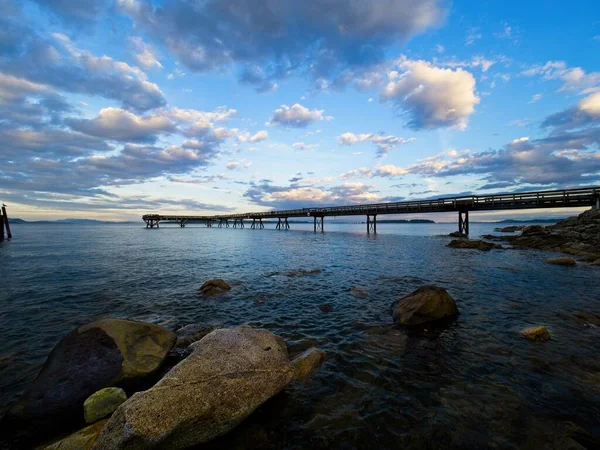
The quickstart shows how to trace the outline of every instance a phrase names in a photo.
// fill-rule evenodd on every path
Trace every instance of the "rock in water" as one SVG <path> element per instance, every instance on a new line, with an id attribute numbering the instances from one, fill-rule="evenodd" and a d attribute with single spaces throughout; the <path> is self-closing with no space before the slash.
<path id="1" fill-rule="evenodd" d="M 325 354 L 323 351 L 316 348 L 310 348 L 292 360 L 295 379 L 301 380 L 306 378 L 325 362 Z"/>
<path id="2" fill-rule="evenodd" d="M 288 357 L 286 345 L 282 339 L 268 331 L 244 326 L 233 329 L 218 329 L 191 345 L 193 353 L 170 371 L 151 389 L 135 394 L 116 411 L 96 441 L 94 450 L 151 449 L 182 449 L 208 441 L 232 429 L 264 402 L 279 392 L 293 379 L 294 371 Z"/>
<path id="3" fill-rule="evenodd" d="M 81 420 L 84 402 L 90 395 L 103 388 L 141 379 L 155 372 L 161 365 L 175 343 L 176 335 L 165 328 L 153 324 L 115 319 L 103 319 L 82 326 L 72 331 L 55 346 L 37 377 L 23 397 L 10 411 L 9 418 L 43 424 L 65 421 L 67 415 L 74 420 Z"/>
<path id="4" fill-rule="evenodd" d="M 127 400 L 126 392 L 123 389 L 114 387 L 108 387 L 100 390 L 93 394 L 84 401 L 84 416 L 87 423 L 91 424 L 110 415 L 123 403 Z"/>
<path id="5" fill-rule="evenodd" d="M 467 238 L 468 236 L 466 234 L 459 231 L 455 231 L 448 234 L 449 237 L 462 238 Z"/>
<path id="6" fill-rule="evenodd" d="M 70 435 L 63 439 L 43 448 L 46 450 L 90 450 L 93 446 L 99 434 L 108 420 L 106 419 L 95 423 Z"/>
<path id="7" fill-rule="evenodd" d="M 426 285 L 421 287 L 404 297 L 399 299 L 395 305 L 393 311 L 393 319 L 395 323 L 403 325 L 419 325 L 425 323 L 442 319 L 454 317 L 458 314 L 458 309 L 454 300 L 445 289 L 435 286 L 430 286 Z"/>
<path id="8" fill-rule="evenodd" d="M 212 279 L 207 281 L 201 286 L 199 290 L 199 294 L 205 296 L 211 296 L 223 293 L 231 289 L 231 287 L 228 283 L 221 279 Z"/>
<path id="9" fill-rule="evenodd" d="M 521 335 L 530 340 L 535 341 L 541 342 L 545 342 L 551 339 L 551 335 L 548 329 L 544 326 L 536 326 L 538 327 L 533 327 L 525 329 L 521 331 Z"/>
<path id="10" fill-rule="evenodd" d="M 546 260 L 547 263 L 555 265 L 570 266 L 574 266 L 576 265 L 576 261 L 571 257 L 559 257 L 555 258 L 551 258 Z"/>
<path id="11" fill-rule="evenodd" d="M 177 336 L 177 340 L 176 347 L 183 348 L 181 347 L 186 347 L 192 343 L 198 341 L 211 332 L 215 329 L 215 327 L 207 324 L 196 323 L 198 324 L 190 324 L 185 326 L 181 328 L 176 331 Z"/>
<path id="12" fill-rule="evenodd" d="M 500 249 L 504 248 L 500 245 L 480 240 L 467 240 L 459 239 L 457 240 L 453 240 L 447 245 L 448 247 L 464 249 L 477 249 L 483 251 L 488 251 L 492 249 Z"/>

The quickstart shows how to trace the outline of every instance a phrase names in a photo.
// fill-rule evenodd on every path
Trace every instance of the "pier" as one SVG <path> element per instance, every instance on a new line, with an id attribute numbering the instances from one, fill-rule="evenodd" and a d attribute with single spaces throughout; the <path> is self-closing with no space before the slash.
<path id="1" fill-rule="evenodd" d="M 438 199 L 383 203 L 286 210 L 278 210 L 238 214 L 198 216 L 149 214 L 142 216 L 147 228 L 159 228 L 160 222 L 176 222 L 183 228 L 190 222 L 202 223 L 207 227 L 212 227 L 215 222 L 220 227 L 229 227 L 229 222 L 233 220 L 233 228 L 244 228 L 243 220 L 252 220 L 251 229 L 264 229 L 263 220 L 277 220 L 276 230 L 290 230 L 289 218 L 313 218 L 314 232 L 324 232 L 325 217 L 358 216 L 366 216 L 367 233 L 377 233 L 377 215 L 456 212 L 458 216 L 458 232 L 469 235 L 469 212 L 478 211 L 589 207 L 600 209 L 600 187 L 587 188 L 498 194 L 476 196 L 444 197 Z"/>

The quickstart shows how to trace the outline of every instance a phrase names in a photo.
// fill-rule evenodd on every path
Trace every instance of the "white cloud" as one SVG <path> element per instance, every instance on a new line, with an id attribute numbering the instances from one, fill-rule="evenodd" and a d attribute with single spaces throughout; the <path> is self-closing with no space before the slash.
<path id="1" fill-rule="evenodd" d="M 580 110 L 586 113 L 591 116 L 596 117 L 600 117 L 600 92 L 591 95 L 585 98 L 579 102 L 578 106 Z"/>
<path id="2" fill-rule="evenodd" d="M 296 142 L 292 144 L 293 149 L 297 151 L 301 151 L 312 150 L 318 147 L 317 146 L 316 144 L 307 144 L 303 142 Z"/>
<path id="3" fill-rule="evenodd" d="M 66 121 L 73 129 L 84 133 L 90 135 L 101 137 L 108 139 L 124 141 L 154 141 L 159 133 L 171 132 L 175 129 L 175 125 L 168 117 L 161 115 L 139 116 L 123 109 L 110 107 L 101 109 L 97 117 L 93 119 L 71 119 Z"/>
<path id="4" fill-rule="evenodd" d="M 467 33 L 467 35 L 465 39 L 465 43 L 467 46 L 472 45 L 475 41 L 481 39 L 483 35 L 479 32 L 479 28 L 470 28 Z"/>
<path id="5" fill-rule="evenodd" d="M 435 48 L 436 52 L 442 54 L 440 53 L 444 53 L 445 49 L 445 47 L 443 45 L 437 44 Z"/>
<path id="6" fill-rule="evenodd" d="M 244 142 L 255 143 L 260 142 L 266 140 L 268 137 L 268 132 L 264 130 L 262 130 L 252 135 L 247 132 L 238 135 L 237 139 L 239 142 L 246 143 Z"/>
<path id="7" fill-rule="evenodd" d="M 129 39 L 135 50 L 133 55 L 138 64 L 142 66 L 147 69 L 154 68 L 163 68 L 162 64 L 158 60 L 156 54 L 154 50 L 150 45 L 146 43 L 139 37 L 130 37 Z"/>
<path id="8" fill-rule="evenodd" d="M 281 107 L 275 110 L 272 118 L 269 124 L 302 128 L 307 126 L 314 121 L 323 120 L 330 120 L 334 118 L 330 116 L 324 116 L 324 110 L 309 109 L 297 103 L 291 106 L 281 105 Z"/>
<path id="9" fill-rule="evenodd" d="M 396 147 L 415 141 L 415 138 L 404 139 L 404 138 L 395 136 L 370 133 L 366 134 L 358 134 L 347 132 L 337 137 L 340 145 L 351 146 L 368 141 L 374 144 L 378 150 L 378 156 L 383 156 Z"/>
<path id="10" fill-rule="evenodd" d="M 543 97 L 543 95 L 539 93 L 533 95 L 528 103 L 534 103 L 542 99 Z"/>
<path id="11" fill-rule="evenodd" d="M 569 68 L 564 61 L 549 61 L 542 65 L 537 65 L 523 71 L 522 74 L 526 76 L 540 76 L 545 80 L 560 80 L 562 84 L 558 91 L 568 91 L 573 92 L 578 91 L 582 94 L 588 94 L 596 91 L 600 85 L 600 72 L 594 72 L 586 73 L 581 67 Z"/>
<path id="12" fill-rule="evenodd" d="M 409 60 L 402 57 L 398 62 L 398 71 L 392 71 L 388 74 L 389 82 L 380 95 L 382 101 L 393 101 L 408 117 L 408 126 L 414 129 L 430 129 L 442 127 L 454 127 L 460 129 L 465 129 L 470 115 L 475 111 L 475 106 L 480 100 L 475 91 L 476 82 L 472 74 L 462 69 L 443 69 L 421 60 Z"/>

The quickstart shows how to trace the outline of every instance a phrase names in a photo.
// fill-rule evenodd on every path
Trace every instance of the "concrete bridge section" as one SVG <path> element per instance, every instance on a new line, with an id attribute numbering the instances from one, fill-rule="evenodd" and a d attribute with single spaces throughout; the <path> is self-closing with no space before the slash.
<path id="1" fill-rule="evenodd" d="M 244 220 L 252 220 L 251 229 L 264 229 L 263 219 L 277 219 L 276 229 L 283 230 L 291 229 L 287 218 L 298 217 L 313 217 L 314 232 L 324 232 L 324 217 L 331 217 L 364 215 L 367 219 L 367 233 L 377 233 L 377 215 L 453 212 L 458 213 L 458 231 L 467 235 L 469 234 L 469 211 L 514 210 L 549 208 L 563 208 L 586 207 L 600 208 L 600 187 L 574 189 L 471 196 L 452 197 L 425 200 L 316 208 L 308 208 L 237 214 L 201 216 L 149 214 L 143 216 L 147 228 L 158 228 L 161 221 L 177 222 L 183 228 L 189 222 L 202 222 L 208 227 L 223 227 L 244 228 Z"/>

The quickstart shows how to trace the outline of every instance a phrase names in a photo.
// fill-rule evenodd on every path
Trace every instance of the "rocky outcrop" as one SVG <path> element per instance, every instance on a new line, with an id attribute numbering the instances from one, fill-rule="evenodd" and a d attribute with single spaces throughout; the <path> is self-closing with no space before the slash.
<path id="1" fill-rule="evenodd" d="M 406 296 L 399 299 L 393 307 L 393 319 L 395 323 L 408 326 L 419 325 L 429 322 L 452 318 L 458 314 L 458 309 L 454 300 L 445 289 L 435 286 L 426 285 L 419 288 Z"/>
<path id="2" fill-rule="evenodd" d="M 550 258 L 545 261 L 549 264 L 555 265 L 570 266 L 574 266 L 576 265 L 576 261 L 571 257 L 559 257 L 555 258 Z"/>
<path id="3" fill-rule="evenodd" d="M 294 369 L 289 360 L 285 342 L 268 331 L 244 326 L 234 329 L 217 329 L 192 345 L 193 353 L 170 371 L 153 387 L 147 391 L 136 393 L 115 412 L 96 441 L 94 450 L 113 449 L 154 449 L 159 448 L 182 449 L 208 441 L 232 429 L 260 405 L 283 389 L 294 377 Z"/>
<path id="4" fill-rule="evenodd" d="M 458 239 L 456 240 L 452 240 L 448 245 L 448 247 L 463 249 L 475 249 L 483 251 L 488 251 L 492 249 L 500 249 L 504 248 L 501 245 L 488 242 L 481 240 L 470 240 Z"/>
<path id="5" fill-rule="evenodd" d="M 494 230 L 495 232 L 512 233 L 514 232 L 523 230 L 526 226 L 522 225 L 515 225 L 513 226 L 508 226 L 500 228 L 495 228 Z"/>
<path id="6" fill-rule="evenodd" d="M 100 390 L 93 394 L 84 401 L 84 416 L 86 423 L 90 424 L 109 416 L 123 403 L 127 400 L 126 392 L 123 389 L 114 387 L 108 387 Z"/>
<path id="7" fill-rule="evenodd" d="M 68 436 L 50 445 L 41 447 L 45 450 L 90 450 L 93 446 L 98 436 L 102 430 L 108 419 L 99 421 Z"/>
<path id="8" fill-rule="evenodd" d="M 294 375 L 294 379 L 301 380 L 306 378 L 317 370 L 322 365 L 325 360 L 325 353 L 321 350 L 314 348 L 310 348 L 302 353 L 292 360 Z"/>
<path id="9" fill-rule="evenodd" d="M 551 339 L 551 335 L 548 329 L 544 326 L 537 326 L 535 327 L 528 328 L 521 331 L 521 335 L 530 340 L 540 342 L 545 342 Z"/>
<path id="10" fill-rule="evenodd" d="M 588 210 L 578 216 L 569 218 L 550 226 L 543 226 L 537 225 L 524 228 L 519 236 L 505 236 L 504 240 L 511 243 L 515 248 L 532 248 L 536 249 L 558 251 L 573 255 L 589 261 L 594 261 L 600 258 L 600 210 Z"/>
<path id="11" fill-rule="evenodd" d="M 199 295 L 206 296 L 212 296 L 220 294 L 228 291 L 232 288 L 228 283 L 221 279 L 212 279 L 207 281 L 202 285 L 198 291 Z"/>
<path id="12" fill-rule="evenodd" d="M 138 381 L 156 372 L 175 343 L 176 335 L 165 328 L 153 324 L 115 319 L 103 319 L 82 326 L 72 331 L 55 346 L 39 374 L 25 394 L 10 411 L 8 415 L 9 420 L 25 421 L 29 424 L 66 421 L 69 417 L 76 421 L 82 419 L 84 401 L 91 395 L 102 388 Z"/>
<path id="13" fill-rule="evenodd" d="M 469 236 L 459 231 L 455 231 L 448 234 L 449 237 L 460 238 L 466 238 Z"/>

